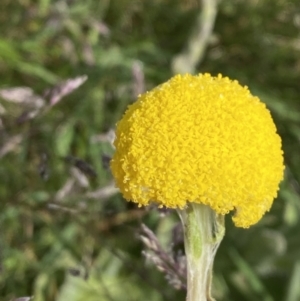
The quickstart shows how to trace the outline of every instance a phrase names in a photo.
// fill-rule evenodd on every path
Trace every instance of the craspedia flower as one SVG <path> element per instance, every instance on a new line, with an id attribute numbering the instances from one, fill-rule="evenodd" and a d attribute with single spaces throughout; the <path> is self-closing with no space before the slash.
<path id="1" fill-rule="evenodd" d="M 277 193 L 279 184 L 283 177 L 283 153 L 281 149 L 281 142 L 269 111 L 263 103 L 237 82 L 221 76 L 213 77 L 208 74 L 188 75 L 176 75 L 167 82 L 140 96 L 136 102 L 131 105 L 117 125 L 115 145 L 116 150 L 111 162 L 111 169 L 116 182 L 125 199 L 144 205 L 154 202 L 170 208 L 183 208 L 189 202 L 201 203 L 209 206 L 219 214 L 223 215 L 235 209 L 233 220 L 236 226 L 247 227 L 259 221 L 265 212 L 269 210 Z"/>

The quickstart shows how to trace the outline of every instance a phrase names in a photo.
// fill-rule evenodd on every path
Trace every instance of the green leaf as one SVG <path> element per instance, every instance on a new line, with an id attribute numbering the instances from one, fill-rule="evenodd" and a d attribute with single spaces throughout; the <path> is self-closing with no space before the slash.
<path id="1" fill-rule="evenodd" d="M 300 299 L 300 260 L 298 260 L 295 265 L 293 271 L 289 284 L 286 301 L 299 301 Z"/>
<path id="2" fill-rule="evenodd" d="M 69 154 L 72 141 L 73 141 L 74 135 L 74 126 L 73 122 L 69 122 L 62 126 L 57 129 L 56 140 L 56 151 L 58 155 L 63 157 Z"/>
<path id="3" fill-rule="evenodd" d="M 50 84 L 56 84 L 59 79 L 60 78 L 53 73 L 43 67 L 39 65 L 33 64 L 32 63 L 20 62 L 18 66 L 17 67 L 18 70 L 25 73 L 29 75 L 35 76 L 40 78 L 46 82 Z"/>

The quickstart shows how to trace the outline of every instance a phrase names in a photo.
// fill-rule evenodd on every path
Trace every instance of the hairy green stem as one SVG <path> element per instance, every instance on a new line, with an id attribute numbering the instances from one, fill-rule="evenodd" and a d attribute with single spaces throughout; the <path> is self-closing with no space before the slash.
<path id="1" fill-rule="evenodd" d="M 187 262 L 187 297 L 186 301 L 211 301 L 215 300 L 211 296 L 211 291 L 212 271 L 214 258 L 218 247 L 225 233 L 224 221 L 224 217 L 216 214 L 210 207 L 199 204 L 190 203 L 186 209 L 182 210 L 178 210 L 179 215 L 183 224 L 184 230 L 184 234 L 185 250 Z"/>

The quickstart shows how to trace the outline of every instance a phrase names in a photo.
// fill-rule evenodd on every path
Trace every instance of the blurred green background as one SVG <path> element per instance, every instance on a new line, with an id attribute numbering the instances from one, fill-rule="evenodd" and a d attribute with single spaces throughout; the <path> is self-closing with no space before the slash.
<path id="1" fill-rule="evenodd" d="M 189 0 L 56 0 L 1 0 L 0 7 L 0 260 L 0 300 L 14 300 L 19 297 L 35 296 L 34 300 L 82 301 L 185 300 L 184 286 L 174 287 L 169 279 L 142 252 L 149 252 L 139 237 L 141 223 L 145 223 L 158 237 L 168 256 L 181 259 L 183 249 L 176 212 L 162 212 L 155 209 L 138 209 L 135 205 L 125 202 L 113 187 L 111 175 L 106 165 L 113 152 L 111 141 L 113 137 L 112 130 L 128 104 L 134 101 L 138 94 L 166 80 L 181 69 L 173 63 L 182 53 L 187 61 L 192 54 L 186 50 L 205 23 L 211 22 L 212 31 L 199 47 L 205 46 L 192 65 L 194 72 L 222 73 L 246 85 L 265 102 L 271 111 L 283 141 L 286 166 L 285 178 L 278 198 L 260 223 L 248 229 L 236 229 L 227 216 L 227 232 L 216 257 L 213 295 L 219 301 L 300 301 L 300 157 L 299 152 L 300 130 L 300 0 L 223 0 L 216 3 L 216 20 L 205 13 L 205 1 Z"/>

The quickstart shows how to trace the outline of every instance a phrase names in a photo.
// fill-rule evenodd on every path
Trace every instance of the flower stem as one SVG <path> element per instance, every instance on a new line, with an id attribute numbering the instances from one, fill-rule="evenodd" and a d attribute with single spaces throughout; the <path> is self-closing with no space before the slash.
<path id="1" fill-rule="evenodd" d="M 182 210 L 178 210 L 179 215 L 183 224 L 184 230 L 184 236 L 185 250 L 187 262 L 187 297 L 186 301 L 215 301 L 211 296 L 211 291 L 212 271 L 214 258 L 218 247 L 225 233 L 224 220 L 224 216 L 218 215 L 208 206 L 200 204 L 190 203 L 186 209 Z"/>

